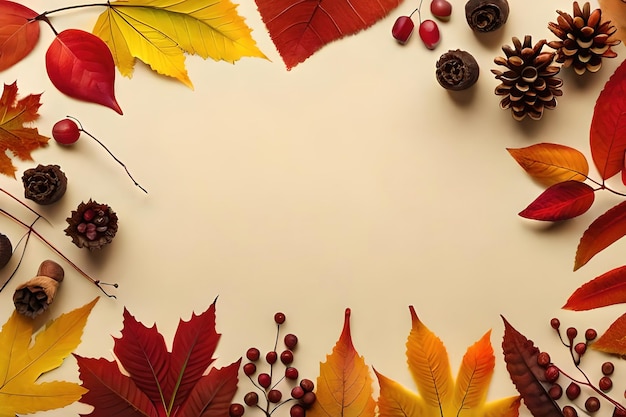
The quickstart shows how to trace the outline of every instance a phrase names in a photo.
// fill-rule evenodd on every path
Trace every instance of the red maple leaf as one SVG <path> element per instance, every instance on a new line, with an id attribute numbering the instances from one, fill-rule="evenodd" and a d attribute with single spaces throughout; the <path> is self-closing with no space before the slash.
<path id="1" fill-rule="evenodd" d="M 76 355 L 82 386 L 89 390 L 80 401 L 95 407 L 89 415 L 95 417 L 137 417 L 141 416 L 158 417 L 200 417 L 227 416 L 232 399 L 237 389 L 240 360 L 222 368 L 210 367 L 214 360 L 213 355 L 220 337 L 215 328 L 215 302 L 201 315 L 193 315 L 189 321 L 180 321 L 174 338 L 171 352 L 168 351 L 163 337 L 154 325 L 149 328 L 140 323 L 125 309 L 124 314 L 124 326 L 121 337 L 115 339 L 114 350 L 117 361 L 87 358 Z"/>

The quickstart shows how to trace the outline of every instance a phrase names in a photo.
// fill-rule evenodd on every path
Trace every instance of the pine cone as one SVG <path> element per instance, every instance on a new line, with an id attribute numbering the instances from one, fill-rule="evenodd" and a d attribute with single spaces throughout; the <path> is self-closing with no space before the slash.
<path id="1" fill-rule="evenodd" d="M 573 4 L 574 16 L 558 10 L 557 23 L 550 22 L 547 27 L 561 40 L 548 42 L 548 46 L 556 50 L 556 62 L 562 63 L 564 68 L 572 66 L 577 74 L 581 75 L 588 71 L 594 73 L 600 69 L 602 64 L 602 58 L 613 58 L 618 56 L 610 47 L 620 44 L 619 40 L 609 38 L 618 30 L 608 21 L 602 22 L 602 13 L 599 8 L 592 11 L 588 2 L 584 4 L 582 10 L 576 0 Z"/>
<path id="2" fill-rule="evenodd" d="M 76 210 L 71 212 L 71 217 L 66 219 L 68 226 L 65 230 L 65 234 L 71 237 L 74 244 L 80 248 L 84 247 L 90 250 L 100 249 L 112 241 L 118 229 L 118 218 L 115 212 L 106 204 L 100 204 L 90 199 L 87 203 L 84 202 L 80 203 Z"/>
<path id="3" fill-rule="evenodd" d="M 564 82 L 556 76 L 561 69 L 557 66 L 551 65 L 555 56 L 555 52 L 540 52 L 547 41 L 542 39 L 533 46 L 531 36 L 526 35 L 522 44 L 516 36 L 512 38 L 514 49 L 507 45 L 501 47 L 506 56 L 493 59 L 496 64 L 506 67 L 507 71 L 491 70 L 501 84 L 496 87 L 495 94 L 503 97 L 500 103 L 502 109 L 511 109 L 513 118 L 519 121 L 523 120 L 527 115 L 534 120 L 541 119 L 544 109 L 554 109 L 557 104 L 556 97 L 562 95 L 560 88 Z"/>

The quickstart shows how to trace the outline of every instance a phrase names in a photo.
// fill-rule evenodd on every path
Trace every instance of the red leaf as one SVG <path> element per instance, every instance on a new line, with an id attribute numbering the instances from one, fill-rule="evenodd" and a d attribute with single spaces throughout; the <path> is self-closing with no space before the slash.
<path id="1" fill-rule="evenodd" d="M 525 209 L 518 214 L 521 216 L 530 219 L 548 221 L 557 221 L 569 219 L 580 215 L 584 213 L 592 206 L 595 196 L 594 189 L 585 183 L 573 180 L 558 183 L 549 187 Z"/>
<path id="2" fill-rule="evenodd" d="M 584 284 L 573 293 L 562 308 L 568 310 L 581 311 L 588 310 L 620 303 L 626 303 L 626 266 L 622 266 L 614 269 L 603 274 Z"/>
<path id="3" fill-rule="evenodd" d="M 624 158 L 626 150 L 626 63 L 625 60 L 617 69 L 605 85 L 596 102 L 590 130 L 590 146 L 593 160 L 602 178 L 607 180 L 624 169 Z"/>
<path id="4" fill-rule="evenodd" d="M 576 252 L 574 270 L 578 269 L 584 265 L 594 256 L 601 251 L 606 248 L 626 234 L 626 202 L 623 202 L 610 209 L 595 220 L 584 233 L 580 241 Z"/>
<path id="5" fill-rule="evenodd" d="M 122 115 L 122 111 L 117 102 L 114 95 L 115 65 L 111 52 L 106 44 L 97 36 L 81 30 L 69 29 L 58 34 L 48 49 L 46 55 L 46 64 L 48 75 L 51 81 L 59 91 L 73 98 L 103 105 L 112 109 Z"/>
<path id="6" fill-rule="evenodd" d="M 604 334 L 603 334 L 591 345 L 593 349 L 607 353 L 620 355 L 621 356 L 626 356 L 626 339 L 624 336 L 626 333 L 626 313 L 614 321 Z"/>
<path id="7" fill-rule="evenodd" d="M 291 69 L 308 58 L 325 45 L 342 37 L 354 34 L 369 27 L 399 5 L 400 0 L 360 0 L 355 2 L 348 0 L 335 0 L 324 2 L 317 0 L 256 0 L 257 7 L 274 43 L 286 65 L 287 69 Z"/>
<path id="8" fill-rule="evenodd" d="M 214 368 L 205 376 L 200 379 L 191 391 L 189 396 L 177 416 L 178 417 L 221 417 L 229 415 L 229 408 L 233 398 L 237 390 L 239 367 L 242 359 L 226 367 L 219 369 Z"/>
<path id="9" fill-rule="evenodd" d="M 32 10 L 20 4 L 5 0 L 0 0 L 0 71 L 7 69 L 21 60 L 29 54 L 34 48 L 39 38 L 40 30 L 38 21 L 33 20 L 38 14 Z"/>
<path id="10" fill-rule="evenodd" d="M 85 358 L 75 354 L 83 387 L 87 388 L 88 392 L 84 394 L 80 401 L 87 404 L 99 404 L 89 415 L 93 417 L 158 417 L 157 411 L 148 397 L 138 389 L 132 379 L 120 373 L 117 363 L 103 359 Z"/>
<path id="11" fill-rule="evenodd" d="M 526 406 L 534 417 L 562 417 L 563 415 L 559 406 L 552 400 L 545 387 L 545 370 L 536 363 L 539 350 L 532 342 L 512 327 L 506 319 L 502 317 L 505 327 L 505 331 L 502 346 L 507 370 Z"/>

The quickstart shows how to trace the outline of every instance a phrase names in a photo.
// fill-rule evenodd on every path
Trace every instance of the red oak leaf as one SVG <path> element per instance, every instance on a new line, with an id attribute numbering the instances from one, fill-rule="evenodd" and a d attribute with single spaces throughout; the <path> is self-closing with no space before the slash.
<path id="1" fill-rule="evenodd" d="M 624 169 L 626 146 L 626 112 L 626 60 L 618 68 L 605 85 L 596 102 L 590 129 L 590 145 L 593 160 L 603 179 L 609 179 Z"/>
<path id="2" fill-rule="evenodd" d="M 547 189 L 525 209 L 518 214 L 522 217 L 536 220 L 553 221 L 557 221 L 569 219 L 580 215 L 584 213 L 592 206 L 595 196 L 594 189 L 585 183 L 573 180 L 569 180 L 551 186 Z"/>
<path id="3" fill-rule="evenodd" d="M 40 30 L 38 21 L 33 20 L 38 14 L 32 10 L 20 4 L 5 0 L 0 0 L 0 71 L 5 70 L 21 60 L 33 50 L 39 38 Z"/>
<path id="4" fill-rule="evenodd" d="M 288 70 L 305 60 L 325 45 L 348 35 L 354 34 L 369 27 L 386 15 L 399 5 L 400 0 L 330 0 L 326 1 L 312 0 L 256 0 L 257 7 L 273 41 Z"/>
<path id="5" fill-rule="evenodd" d="M 98 37 L 82 30 L 68 29 L 58 34 L 49 47 L 46 53 L 46 66 L 49 78 L 58 90 L 73 98 L 107 106 L 122 115 L 122 111 L 114 96 L 115 64 L 111 52 L 107 45 Z"/>
<path id="6" fill-rule="evenodd" d="M 119 338 L 115 339 L 114 352 L 119 364 L 102 359 L 97 360 L 76 356 L 82 385 L 90 391 L 80 400 L 95 407 L 90 416 L 95 417 L 114 416 L 181 417 L 212 417 L 227 415 L 233 397 L 237 389 L 240 360 L 220 369 L 212 368 L 213 357 L 220 336 L 215 329 L 215 302 L 201 315 L 193 315 L 189 321 L 180 320 L 174 339 L 171 353 L 167 350 L 163 336 L 158 331 L 155 324 L 149 328 L 137 321 L 128 311 L 124 310 L 124 327 Z M 124 374 L 119 371 L 124 368 Z"/>
<path id="7" fill-rule="evenodd" d="M 569 298 L 562 308 L 577 311 L 583 311 L 616 304 L 621 303 L 626 303 L 626 265 L 607 272 L 580 286 Z"/>

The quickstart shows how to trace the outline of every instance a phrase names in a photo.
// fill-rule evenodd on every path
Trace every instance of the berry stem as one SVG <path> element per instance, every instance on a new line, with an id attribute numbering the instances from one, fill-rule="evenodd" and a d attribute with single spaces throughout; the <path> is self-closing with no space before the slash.
<path id="1" fill-rule="evenodd" d="M 623 411 L 626 411 L 626 408 L 618 402 L 613 399 L 609 396 L 593 385 L 584 371 L 576 364 L 576 368 L 581 372 L 585 379 L 584 381 L 576 379 L 565 372 L 557 366 L 559 372 L 569 379 L 573 382 L 587 387 L 591 389 L 606 400 L 616 407 Z"/>

